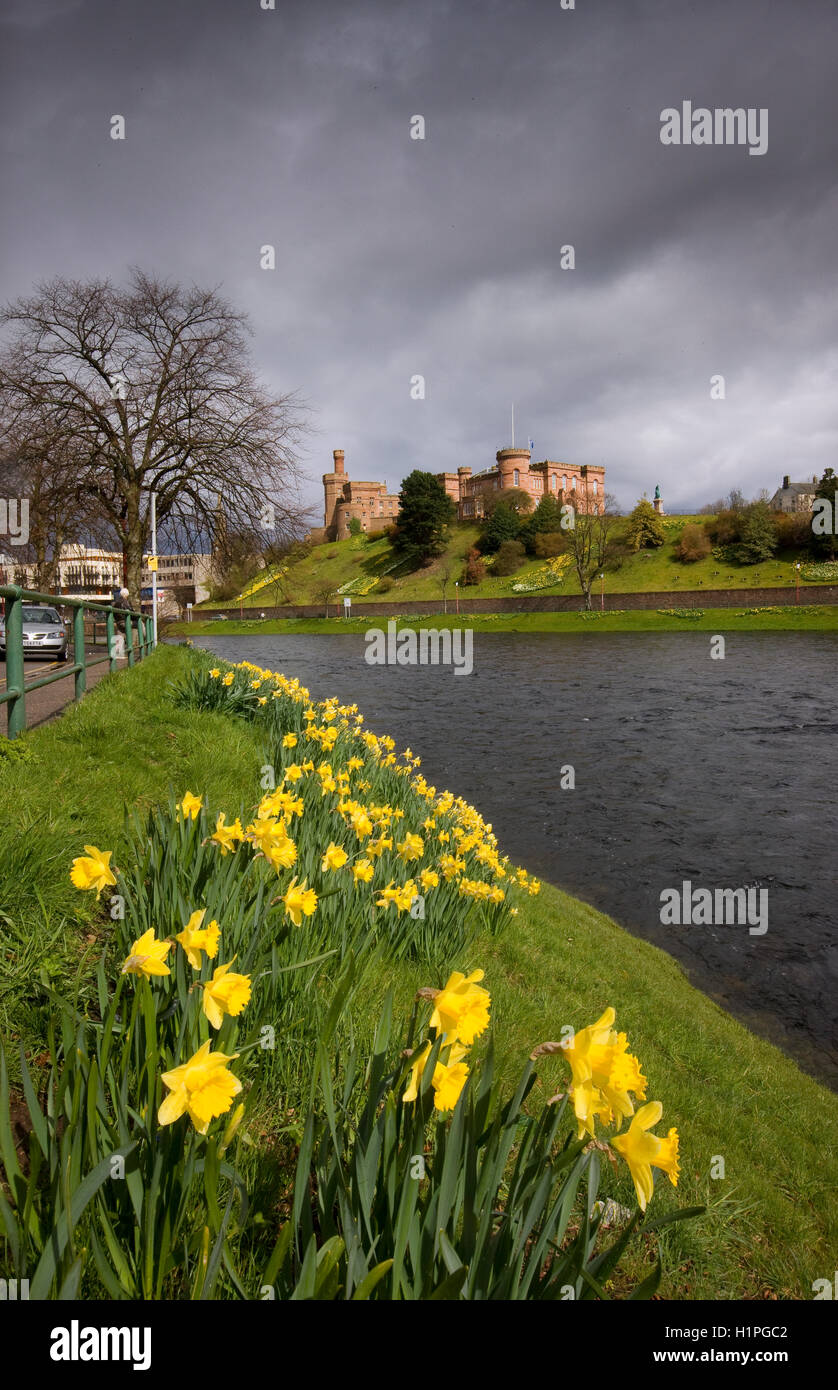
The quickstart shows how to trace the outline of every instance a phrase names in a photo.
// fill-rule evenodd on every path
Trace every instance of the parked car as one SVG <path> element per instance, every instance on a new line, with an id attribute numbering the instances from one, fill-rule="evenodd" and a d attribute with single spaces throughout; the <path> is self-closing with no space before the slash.
<path id="1" fill-rule="evenodd" d="M 64 623 L 55 608 L 39 605 L 24 605 L 22 609 L 23 651 L 25 657 L 45 656 L 53 660 L 63 661 L 67 659 L 68 651 L 68 634 Z M 0 658 L 6 659 L 6 641 L 5 618 L 0 617 Z"/>

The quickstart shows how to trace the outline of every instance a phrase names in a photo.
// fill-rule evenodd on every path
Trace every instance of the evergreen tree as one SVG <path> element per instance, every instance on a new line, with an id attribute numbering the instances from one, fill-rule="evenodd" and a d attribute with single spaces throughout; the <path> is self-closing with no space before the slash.
<path id="1" fill-rule="evenodd" d="M 501 503 L 496 505 L 491 515 L 484 524 L 480 539 L 480 547 L 483 553 L 489 554 L 497 551 L 505 541 L 517 539 L 522 525 L 522 520 L 517 510 L 510 506 Z"/>
<path id="2" fill-rule="evenodd" d="M 832 468 L 827 468 L 816 489 L 815 495 L 816 499 L 825 499 L 829 504 L 828 508 L 816 507 L 813 517 L 812 547 L 816 555 L 821 558 L 835 559 L 838 549 L 838 479 Z"/>
<path id="3" fill-rule="evenodd" d="M 739 541 L 733 548 L 733 558 L 742 564 L 755 564 L 773 557 L 777 547 L 777 531 L 767 502 L 760 500 L 748 505 L 745 510 Z"/>
<path id="4" fill-rule="evenodd" d="M 518 538 L 525 546 L 528 553 L 535 554 L 535 536 L 544 533 L 559 533 L 561 529 L 561 508 L 555 496 L 547 492 L 541 499 L 532 515 L 525 520 L 518 533 Z"/>
<path id="5" fill-rule="evenodd" d="M 441 553 L 445 547 L 449 525 L 455 518 L 457 508 L 443 486 L 433 474 L 419 470 L 413 470 L 402 483 L 397 524 L 392 541 L 393 548 L 408 560 L 418 564 Z"/>
<path id="6" fill-rule="evenodd" d="M 639 500 L 629 517 L 626 533 L 626 542 L 634 550 L 658 547 L 663 544 L 666 538 L 666 532 L 662 520 L 649 500 L 645 496 Z"/>

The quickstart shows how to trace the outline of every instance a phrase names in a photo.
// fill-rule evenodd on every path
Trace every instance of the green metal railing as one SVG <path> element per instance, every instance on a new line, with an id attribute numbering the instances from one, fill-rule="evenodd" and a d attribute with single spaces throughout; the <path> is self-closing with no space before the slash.
<path id="1" fill-rule="evenodd" d="M 6 689 L 0 691 L 0 704 L 8 703 L 8 738 L 13 739 L 26 728 L 26 694 L 61 679 L 74 677 L 74 699 L 79 700 L 86 692 L 86 670 L 107 661 L 111 672 L 115 671 L 122 654 L 117 637 L 117 618 L 125 619 L 124 654 L 129 667 L 150 654 L 154 645 L 152 617 L 102 603 L 25 590 L 17 586 L 0 586 L 0 596 L 5 602 Z M 23 606 L 32 602 L 72 609 L 73 662 L 50 674 L 27 682 L 25 675 L 23 644 Z M 104 617 L 108 655 L 87 660 L 85 649 L 85 611 Z M 137 638 L 136 651 L 134 642 L 135 624 Z"/>

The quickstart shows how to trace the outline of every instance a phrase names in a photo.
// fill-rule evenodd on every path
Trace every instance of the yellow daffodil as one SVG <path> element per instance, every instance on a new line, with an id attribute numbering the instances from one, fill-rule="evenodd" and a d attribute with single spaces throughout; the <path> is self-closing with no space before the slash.
<path id="1" fill-rule="evenodd" d="M 222 684 L 227 687 L 233 684 L 234 678 L 234 674 L 230 671 L 223 679 Z"/>
<path id="2" fill-rule="evenodd" d="M 466 1055 L 466 1049 L 455 1044 L 450 1049 L 446 1063 L 438 1061 L 435 1066 L 431 1085 L 435 1091 L 434 1102 L 435 1109 L 445 1112 L 454 1108 L 468 1076 L 468 1067 L 462 1060 Z M 431 1050 L 431 1044 L 427 1042 L 412 1060 L 409 1083 L 401 1098 L 406 1103 L 412 1103 L 417 1099 L 422 1076 Z"/>
<path id="3" fill-rule="evenodd" d="M 185 818 L 196 819 L 202 807 L 202 798 L 194 795 L 187 791 L 177 808 Z"/>
<path id="4" fill-rule="evenodd" d="M 214 679 L 219 677 L 220 673 L 219 668 L 213 668 L 209 670 L 209 676 Z"/>
<path id="5" fill-rule="evenodd" d="M 424 843 L 422 839 L 419 835 L 407 832 L 403 841 L 397 844 L 397 850 L 403 861 L 407 862 L 421 857 L 424 852 Z"/>
<path id="6" fill-rule="evenodd" d="M 295 748 L 298 742 L 298 736 L 294 733 L 288 733 L 283 737 L 282 744 L 283 748 Z"/>
<path id="7" fill-rule="evenodd" d="M 317 905 L 317 896 L 314 890 L 306 888 L 306 879 L 299 886 L 295 877 L 282 899 L 285 905 L 286 911 L 295 926 L 300 926 L 303 914 L 309 916 L 313 915 Z"/>
<path id="8" fill-rule="evenodd" d="M 213 959 L 218 953 L 220 930 L 216 919 L 211 920 L 205 929 L 202 925 L 207 909 L 200 909 L 192 913 L 184 930 L 175 937 L 183 948 L 192 967 L 199 971 L 201 967 L 201 951 L 205 952 L 209 959 Z"/>
<path id="9" fill-rule="evenodd" d="M 230 827 L 226 825 L 226 817 L 224 811 L 218 814 L 215 830 L 209 839 L 219 845 L 223 857 L 234 850 L 236 841 L 243 841 L 245 837 L 239 818 L 236 818 Z"/>
<path id="10" fill-rule="evenodd" d="M 490 994 L 476 983 L 484 978 L 483 970 L 476 970 L 467 976 L 455 971 L 450 976 L 446 984 L 434 1000 L 434 1009 L 430 1021 L 430 1026 L 442 1032 L 449 1042 L 458 1041 L 467 1046 L 489 1026 Z"/>
<path id="11" fill-rule="evenodd" d="M 105 886 L 115 886 L 116 879 L 110 865 L 112 851 L 101 851 L 94 845 L 84 845 L 85 855 L 73 859 L 70 874 L 72 884 L 82 890 L 96 889 L 97 900 Z"/>
<path id="12" fill-rule="evenodd" d="M 643 1105 L 634 1116 L 628 1130 L 614 1137 L 610 1142 L 626 1161 L 630 1171 L 641 1210 L 645 1212 L 648 1202 L 652 1198 L 654 1184 L 651 1169 L 656 1167 L 667 1173 L 673 1185 L 677 1185 L 679 1173 L 678 1160 L 678 1134 L 675 1128 L 670 1129 L 668 1136 L 665 1140 L 648 1132 L 662 1117 L 662 1106 L 660 1102 L 654 1101 Z"/>
<path id="13" fill-rule="evenodd" d="M 426 868 L 421 871 L 420 876 L 420 882 L 421 886 L 424 891 L 435 888 L 439 885 L 439 875 L 433 870 Z"/>
<path id="14" fill-rule="evenodd" d="M 369 883 L 372 879 L 374 874 L 374 867 L 372 863 L 369 859 L 363 858 L 357 861 L 352 870 L 354 879 L 356 883 L 361 882 Z"/>
<path id="15" fill-rule="evenodd" d="M 348 856 L 345 850 L 332 842 L 328 847 L 322 858 L 321 865 L 322 872 L 326 872 L 339 869 L 347 863 Z"/>
<path id="16" fill-rule="evenodd" d="M 169 966 L 165 964 L 165 958 L 171 948 L 171 942 L 165 940 L 159 941 L 155 939 L 154 928 L 150 929 L 134 942 L 129 956 L 123 964 L 121 973 L 131 973 L 148 977 L 157 976 L 166 976 L 171 973 Z"/>
<path id="17" fill-rule="evenodd" d="M 164 1099 L 158 1113 L 158 1123 L 162 1126 L 172 1123 L 187 1112 L 197 1132 L 205 1135 L 212 1119 L 229 1111 L 234 1098 L 242 1089 L 241 1083 L 227 1068 L 228 1064 L 237 1059 L 238 1053 L 231 1056 L 210 1052 L 211 1040 L 207 1040 L 188 1062 L 162 1075 L 162 1081 L 171 1093 Z"/>
<path id="18" fill-rule="evenodd" d="M 571 1068 L 573 1080 L 571 1090 L 580 1136 L 585 1132 L 595 1138 L 595 1120 L 598 1116 L 604 1123 L 610 1123 L 617 1115 L 628 1119 L 635 1111 L 630 1091 L 640 1100 L 645 1099 L 647 1081 L 642 1074 L 639 1061 L 627 1051 L 627 1036 L 612 1029 L 616 1016 L 613 1008 L 607 1008 L 595 1023 L 577 1032 L 563 1050 Z"/>
<path id="19" fill-rule="evenodd" d="M 220 1028 L 225 1014 L 235 1017 L 240 1014 L 251 998 L 251 982 L 249 976 L 236 973 L 229 973 L 234 962 L 235 960 L 216 968 L 211 981 L 204 984 L 203 991 L 203 1010 L 212 1027 Z"/>

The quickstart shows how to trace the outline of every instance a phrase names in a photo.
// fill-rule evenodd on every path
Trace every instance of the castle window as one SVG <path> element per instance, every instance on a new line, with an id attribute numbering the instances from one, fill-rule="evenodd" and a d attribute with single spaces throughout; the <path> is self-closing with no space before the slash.
<path id="1" fill-rule="evenodd" d="M 598 483 L 595 478 L 592 482 L 593 493 L 596 497 L 598 488 Z"/>
<path id="2" fill-rule="evenodd" d="M 567 491 L 567 476 L 563 474 L 562 479 L 562 491 Z"/>
<path id="3" fill-rule="evenodd" d="M 520 481 L 520 474 L 519 470 L 515 469 L 514 472 L 514 486 L 518 488 Z"/>
<path id="4" fill-rule="evenodd" d="M 553 491 L 557 491 L 557 477 L 554 473 L 551 477 L 551 486 Z"/>

